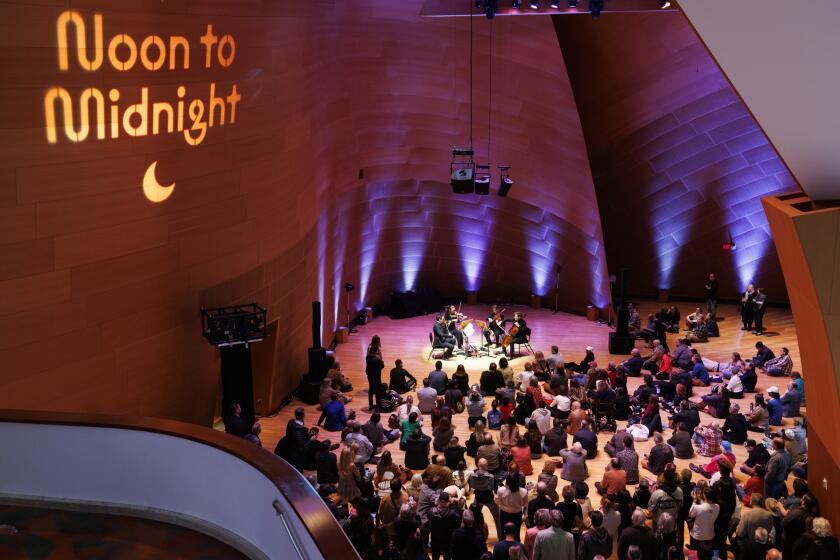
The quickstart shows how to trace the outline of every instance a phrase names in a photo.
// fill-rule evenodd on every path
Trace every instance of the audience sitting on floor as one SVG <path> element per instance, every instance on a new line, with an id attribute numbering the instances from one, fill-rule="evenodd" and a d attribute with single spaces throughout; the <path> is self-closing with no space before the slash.
<path id="1" fill-rule="evenodd" d="M 354 421 L 342 389 L 349 385 L 339 370 L 328 377 L 321 392 L 322 410 L 317 424 L 342 435 L 344 445 L 336 457 L 335 446 L 304 426 L 303 408 L 289 424 L 277 452 L 301 470 L 315 470 L 313 481 L 363 559 L 402 558 L 501 559 L 685 558 L 686 548 L 704 560 L 730 553 L 736 558 L 840 558 L 837 542 L 805 480 L 794 475 L 792 494 L 786 488 L 794 465 L 808 464 L 801 375 L 793 371 L 787 348 L 777 357 L 759 342 L 756 357 L 745 362 L 737 352 L 722 364 L 703 357 L 690 344 L 707 339 L 714 318 L 698 311 L 690 315 L 691 332 L 668 351 L 664 331 L 680 323 L 678 310 L 662 310 L 636 331 L 652 343 L 649 356 L 635 348 L 627 360 L 600 369 L 590 346 L 580 363 L 565 363 L 557 345 L 546 358 L 538 351 L 525 368 L 505 359 L 490 364 L 473 386 L 463 365 L 450 377 L 440 361 L 418 387 L 399 359 L 379 394 L 380 409 L 393 398 L 393 415 L 372 414 L 364 424 Z M 760 375 L 791 375 L 783 396 L 776 385 L 756 394 L 748 407 L 733 401 L 755 390 Z M 259 440 L 259 423 L 248 426 L 234 408 L 224 421 L 230 433 Z M 607 459 L 605 471 L 591 474 L 588 462 L 597 456 L 600 436 Z M 616 403 L 614 418 L 599 418 L 597 403 Z M 388 448 L 396 441 L 405 454 L 402 465 L 396 465 Z M 676 463 L 696 457 L 705 458 L 680 471 Z M 629 421 L 617 424 L 621 399 Z M 663 425 L 660 406 L 669 411 L 667 428 Z M 591 483 L 597 492 L 595 504 L 587 497 Z M 642 376 L 628 393 L 628 377 Z M 739 464 L 736 453 L 742 444 L 746 460 Z M 432 419 L 424 434 L 424 415 Z M 749 431 L 762 434 L 748 440 Z"/>

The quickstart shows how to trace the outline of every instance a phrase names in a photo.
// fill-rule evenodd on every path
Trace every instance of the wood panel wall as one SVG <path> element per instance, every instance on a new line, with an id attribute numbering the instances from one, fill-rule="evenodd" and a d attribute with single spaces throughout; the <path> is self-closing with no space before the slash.
<path id="1" fill-rule="evenodd" d="M 680 11 L 626 14 L 606 14 L 597 21 L 590 18 L 554 17 L 582 120 L 599 201 L 610 269 L 627 268 L 629 293 L 654 295 L 658 289 L 667 289 L 676 296 L 702 296 L 705 277 L 711 271 L 716 272 L 721 283 L 721 297 L 735 298 L 750 280 L 765 288 L 771 301 L 787 302 L 787 294 L 767 222 L 759 201 L 762 196 L 800 189 Z M 731 237 L 737 250 L 724 253 L 721 245 Z"/>
<path id="2" fill-rule="evenodd" d="M 773 232 L 774 240 L 783 267 L 785 281 L 789 288 L 792 309 L 800 347 L 803 376 L 806 382 L 809 460 L 808 465 L 809 486 L 819 499 L 824 514 L 834 526 L 840 525 L 840 509 L 832 498 L 836 493 L 834 486 L 840 482 L 840 433 L 837 428 L 840 417 L 840 318 L 840 302 L 838 298 L 840 271 L 840 209 L 836 207 L 810 207 L 810 200 L 803 195 L 797 198 L 783 197 L 766 197 L 762 201 Z"/>
<path id="3" fill-rule="evenodd" d="M 117 71 L 106 62 L 94 73 L 77 67 L 74 33 L 70 32 L 69 70 L 58 69 L 56 20 L 69 4 L 19 0 L 0 5 L 0 264 L 0 406 L 139 414 L 208 423 L 212 415 L 218 384 L 218 358 L 199 335 L 199 307 L 255 301 L 266 307 L 279 328 L 271 383 L 281 392 L 294 387 L 304 370 L 309 336 L 309 302 L 318 299 L 324 303 L 323 328 L 327 341 L 343 311 L 342 282 L 356 283 L 352 307 L 380 302 L 408 284 L 437 287 L 450 296 L 476 287 L 485 298 L 550 293 L 555 265 L 564 264 L 561 307 L 582 312 L 587 304 L 606 305 L 608 289 L 600 220 L 579 119 L 554 30 L 549 18 L 502 18 L 493 23 L 492 100 L 490 93 L 490 28 L 486 19 L 474 19 L 474 118 L 469 112 L 469 19 L 418 18 L 422 1 L 272 2 L 267 1 L 72 2 L 92 33 L 94 14 L 102 14 L 105 45 L 118 33 L 129 34 L 139 46 L 148 35 L 184 35 L 191 46 L 190 69 Z M 241 96 L 234 124 L 211 127 L 199 146 L 189 146 L 178 133 L 99 139 L 70 143 L 59 129 L 57 144 L 48 144 L 43 102 L 47 89 L 62 85 L 76 100 L 86 88 L 120 89 L 122 104 L 135 103 L 146 86 L 151 100 L 175 102 L 177 87 L 186 86 L 188 99 L 208 90 L 210 81 L 227 94 L 235 82 Z M 450 147 L 468 143 L 471 119 L 480 162 L 512 165 L 515 185 L 509 197 L 454 197 L 447 184 Z M 218 38 L 231 33 L 237 45 L 231 66 L 205 68 L 201 37 L 210 23 Z M 154 205 L 142 196 L 143 171 L 155 160 L 160 184 L 177 184 L 170 199 Z"/>

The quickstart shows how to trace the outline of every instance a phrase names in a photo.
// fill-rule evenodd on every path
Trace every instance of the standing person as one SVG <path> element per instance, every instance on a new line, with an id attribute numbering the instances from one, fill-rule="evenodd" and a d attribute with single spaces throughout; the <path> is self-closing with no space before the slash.
<path id="1" fill-rule="evenodd" d="M 432 560 L 438 560 L 441 556 L 446 560 L 451 558 L 450 551 L 453 533 L 458 528 L 461 523 L 461 517 L 455 505 L 450 503 L 450 498 L 449 494 L 445 492 L 440 492 L 436 506 L 431 512 L 429 517 L 431 553 Z"/>
<path id="2" fill-rule="evenodd" d="M 754 302 L 756 295 L 756 291 L 753 284 L 750 283 L 742 294 L 740 303 L 742 323 L 743 325 L 741 330 L 752 330 L 754 319 Z"/>
<path id="3" fill-rule="evenodd" d="M 369 386 L 368 395 L 369 411 L 374 411 L 374 398 L 376 398 L 378 405 L 382 371 L 385 366 L 382 356 L 380 336 L 376 335 L 372 337 L 372 339 L 367 351 L 366 360 L 366 368 L 365 370 Z"/>
<path id="4" fill-rule="evenodd" d="M 712 558 L 712 548 L 715 538 L 714 526 L 721 507 L 716 503 L 711 502 L 708 495 L 709 489 L 708 484 L 704 481 L 700 481 L 694 491 L 694 500 L 689 512 L 689 519 L 693 519 L 693 525 L 690 532 L 691 542 L 691 548 L 697 551 L 699 560 L 707 560 Z"/>
<path id="5" fill-rule="evenodd" d="M 539 532 L 536 537 L 534 545 L 533 557 L 531 560 L 575 560 L 575 544 L 573 535 L 563 529 L 563 514 L 558 510 L 553 510 L 550 512 L 551 522 L 551 526 Z"/>
<path id="6" fill-rule="evenodd" d="M 763 321 L 766 308 L 766 303 L 767 297 L 762 288 L 757 288 L 755 298 L 753 302 L 755 327 L 755 334 L 760 336 L 764 334 L 764 326 Z"/>
<path id="7" fill-rule="evenodd" d="M 710 315 L 715 316 L 716 312 L 718 296 L 718 290 L 719 284 L 714 273 L 710 273 L 707 281 L 704 287 L 705 291 L 707 311 Z"/>
<path id="8" fill-rule="evenodd" d="M 527 504 L 527 496 L 528 492 L 525 488 L 520 486 L 521 481 L 520 476 L 516 473 L 509 473 L 505 481 L 505 486 L 500 487 L 496 492 L 495 501 L 499 507 L 499 523 L 503 526 L 507 523 L 514 523 L 515 529 L 514 537 L 518 542 L 520 539 L 520 530 L 523 520 L 523 511 Z"/>
<path id="9" fill-rule="evenodd" d="M 605 559 L 611 555 L 613 546 L 613 539 L 606 528 L 603 527 L 603 523 L 604 517 L 602 512 L 595 510 L 590 515 L 591 527 L 581 535 L 578 551 L 578 560 L 592 560 L 598 555 L 602 555 Z"/>

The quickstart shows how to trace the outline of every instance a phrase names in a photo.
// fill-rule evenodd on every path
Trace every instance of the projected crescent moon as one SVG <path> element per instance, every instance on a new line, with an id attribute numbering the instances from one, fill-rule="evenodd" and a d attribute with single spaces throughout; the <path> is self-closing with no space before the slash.
<path id="1" fill-rule="evenodd" d="M 146 198 L 150 201 L 156 203 L 166 200 L 172 193 L 176 184 L 174 183 L 168 186 L 163 186 L 156 180 L 155 172 L 157 161 L 153 161 L 146 171 L 143 180 L 143 191 Z"/>

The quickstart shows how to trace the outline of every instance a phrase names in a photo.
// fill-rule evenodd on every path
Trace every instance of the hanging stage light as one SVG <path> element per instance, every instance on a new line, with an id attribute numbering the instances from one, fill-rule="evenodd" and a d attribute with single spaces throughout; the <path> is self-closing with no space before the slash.
<path id="1" fill-rule="evenodd" d="M 596 19 L 600 16 L 602 11 L 604 7 L 605 1 L 603 0 L 589 0 L 589 6 L 590 12 L 593 18 Z"/>
<path id="2" fill-rule="evenodd" d="M 539 0 L 531 0 L 530 3 L 530 8 L 533 9 L 539 9 Z"/>
<path id="3" fill-rule="evenodd" d="M 578 7 L 579 1 L 580 0 L 567 0 L 567 4 L 570 9 L 574 9 Z"/>
<path id="4" fill-rule="evenodd" d="M 517 9 L 519 8 L 521 3 L 520 0 L 512 0 L 511 4 L 512 6 L 512 8 Z"/>
<path id="5" fill-rule="evenodd" d="M 450 164 L 451 184 L 453 193 L 458 194 L 468 194 L 473 192 L 475 187 L 474 182 L 475 168 L 475 164 L 472 158 L 475 151 L 471 148 L 452 148 L 452 159 Z"/>
<path id="6" fill-rule="evenodd" d="M 554 9 L 558 9 L 559 7 L 560 1 L 558 0 L 551 0 L 550 3 L 550 7 Z"/>
<path id="7" fill-rule="evenodd" d="M 670 7 L 672 5 L 671 4 L 670 0 L 659 0 L 660 8 L 661 9 L 665 9 Z"/>
<path id="8" fill-rule="evenodd" d="M 475 188 L 475 194 L 482 195 L 488 195 L 490 190 L 491 175 L 489 171 L 489 165 L 480 165 L 476 165 Z"/>

